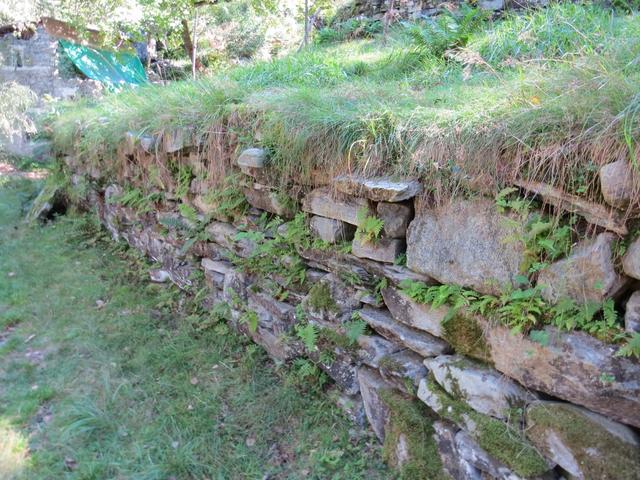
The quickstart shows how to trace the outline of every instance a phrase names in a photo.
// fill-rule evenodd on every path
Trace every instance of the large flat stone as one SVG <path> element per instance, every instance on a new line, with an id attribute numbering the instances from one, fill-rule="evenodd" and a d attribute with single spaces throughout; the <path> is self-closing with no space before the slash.
<path id="1" fill-rule="evenodd" d="M 581 405 L 617 421 L 638 427 L 640 426 L 640 363 L 631 359 L 616 356 L 617 346 L 604 343 L 587 334 L 580 332 L 562 333 L 552 327 L 544 328 L 548 339 L 547 345 L 542 345 L 521 334 L 512 334 L 508 328 L 496 325 L 492 326 L 488 325 L 483 326 L 485 333 L 485 340 L 489 347 L 495 368 L 526 387 L 544 392 L 559 398 Z M 603 378 L 614 379 L 603 382 Z"/>
<path id="2" fill-rule="evenodd" d="M 640 238 L 636 238 L 629 246 L 622 260 L 623 269 L 625 274 L 636 279 L 640 279 Z"/>
<path id="3" fill-rule="evenodd" d="M 302 207 L 303 211 L 324 217 L 340 220 L 353 225 L 358 225 L 358 212 L 362 211 L 369 215 L 373 214 L 368 201 L 363 198 L 350 197 L 342 198 L 334 198 L 330 189 L 326 187 L 318 189 L 312 191 L 304 198 Z"/>
<path id="4" fill-rule="evenodd" d="M 538 285 L 542 285 L 542 295 L 547 301 L 555 303 L 561 299 L 567 297 L 579 303 L 599 303 L 608 298 L 616 296 L 625 286 L 628 279 L 618 274 L 615 269 L 613 259 L 612 245 L 617 237 L 611 233 L 602 233 L 594 239 L 583 241 L 573 248 L 571 255 L 565 259 L 555 262 L 541 271 L 538 278 Z"/>
<path id="5" fill-rule="evenodd" d="M 520 408 L 537 399 L 535 395 L 527 391 L 514 381 L 492 368 L 458 355 L 443 355 L 435 358 L 427 359 L 423 362 L 440 385 L 450 395 L 463 401 L 472 408 L 481 413 L 502 419 L 507 419 L 513 408 Z"/>
<path id="6" fill-rule="evenodd" d="M 360 240 L 357 237 L 353 239 L 352 246 L 352 254 L 360 258 L 366 258 L 384 263 L 394 263 L 397 258 L 406 251 L 405 241 L 401 239 L 385 238 L 381 238 L 372 242 L 364 242 Z"/>
<path id="7" fill-rule="evenodd" d="M 391 354 L 403 350 L 403 347 L 380 336 L 375 334 L 371 335 L 362 335 L 357 339 L 358 347 L 358 354 L 360 359 L 364 364 L 374 368 L 379 368 L 381 360 Z"/>
<path id="8" fill-rule="evenodd" d="M 386 338 L 401 344 L 424 357 L 431 357 L 450 352 L 450 346 L 445 342 L 425 332 L 419 331 L 411 328 L 394 320 L 386 310 L 374 309 L 370 307 L 366 307 L 359 311 L 360 317 L 379 333 Z"/>
<path id="9" fill-rule="evenodd" d="M 431 285 L 435 283 L 433 279 L 425 275 L 413 271 L 404 266 L 380 263 L 369 259 L 359 258 L 353 255 L 324 249 L 312 248 L 308 249 L 300 249 L 299 253 L 307 262 L 310 266 L 335 273 L 339 275 L 356 275 L 362 284 L 374 287 L 382 278 L 386 278 L 391 285 L 397 285 L 405 280 L 418 281 Z"/>
<path id="10" fill-rule="evenodd" d="M 389 383 L 384 380 L 376 370 L 362 365 L 358 370 L 358 378 L 361 396 L 364 403 L 365 412 L 370 425 L 379 440 L 384 443 L 386 426 L 389 420 L 390 410 L 381 397 L 382 392 L 394 388 Z"/>
<path id="11" fill-rule="evenodd" d="M 527 426 L 527 436 L 536 447 L 570 474 L 572 478 L 583 480 L 596 479 L 637 480 L 640 475 L 640 443 L 636 434 L 629 428 L 611 421 L 602 416 L 572 405 L 558 402 L 539 402 L 529 407 L 526 414 Z"/>
<path id="12" fill-rule="evenodd" d="M 458 200 L 433 210 L 419 211 L 409 228 L 407 236 L 407 266 L 411 269 L 429 276 L 444 284 L 453 284 L 472 288 L 485 294 L 500 294 L 503 289 L 516 285 L 515 279 L 525 258 L 525 246 L 519 239 L 523 237 L 523 227 L 511 217 L 498 213 L 494 201 L 486 199 L 478 200 Z"/>
<path id="13" fill-rule="evenodd" d="M 435 308 L 430 305 L 422 304 L 414 301 L 410 297 L 400 290 L 392 287 L 389 287 L 382 290 L 382 296 L 387 307 L 396 320 L 416 329 L 425 331 L 437 337 L 442 337 L 442 321 L 448 313 L 449 308 L 444 306 Z"/>
<path id="14" fill-rule="evenodd" d="M 290 219 L 295 216 L 296 210 L 294 204 L 285 203 L 277 193 L 268 187 L 260 184 L 255 184 L 242 190 L 249 204 L 255 208 L 275 214 L 286 219 Z"/>
<path id="15" fill-rule="evenodd" d="M 559 210 L 578 214 L 585 218 L 588 222 L 602 227 L 623 236 L 627 235 L 628 231 L 623 214 L 606 206 L 590 202 L 580 197 L 568 194 L 559 189 L 543 183 L 526 181 L 519 181 L 514 183 L 521 188 L 541 197 L 545 203 L 553 206 Z"/>
<path id="16" fill-rule="evenodd" d="M 242 151 L 237 160 L 237 165 L 242 168 L 246 167 L 254 169 L 261 169 L 266 166 L 267 158 L 267 153 L 265 149 L 259 148 L 249 148 Z"/>
<path id="17" fill-rule="evenodd" d="M 352 240 L 356 230 L 355 226 L 339 220 L 317 216 L 312 216 L 309 226 L 312 233 L 322 240 L 328 243 L 333 244 Z"/>
<path id="18" fill-rule="evenodd" d="M 373 201 L 382 202 L 398 202 L 412 198 L 421 192 L 422 187 L 419 181 L 415 179 L 400 179 L 396 180 L 391 177 L 384 177 L 366 178 L 355 175 L 342 175 L 334 178 L 334 185 L 337 190 L 343 193 L 356 196 L 363 196 Z"/>
<path id="19" fill-rule="evenodd" d="M 634 172 L 630 164 L 624 159 L 604 165 L 599 171 L 600 184 L 602 193 L 605 200 L 608 204 L 614 207 L 623 209 L 628 207 L 633 200 L 637 192 L 634 193 Z"/>
<path id="20" fill-rule="evenodd" d="M 456 434 L 460 429 L 451 423 L 438 420 L 433 423 L 434 435 L 440 458 L 442 462 L 444 471 L 454 480 L 482 480 L 482 476 L 481 471 L 469 463 L 461 457 L 457 449 L 455 440 Z"/>
<path id="21" fill-rule="evenodd" d="M 426 376 L 427 372 L 421 356 L 408 349 L 405 349 L 398 352 L 392 353 L 380 360 L 379 366 L 379 370 L 381 374 L 386 380 L 395 385 L 397 389 L 410 395 L 414 395 L 420 380 Z"/>
<path id="22" fill-rule="evenodd" d="M 464 462 L 469 464 L 488 475 L 489 478 L 503 480 L 524 480 L 518 475 L 517 475 L 503 463 L 489 455 L 466 431 L 461 430 L 456 433 L 455 440 L 456 452 Z"/>
<path id="23" fill-rule="evenodd" d="M 409 224 L 413 216 L 413 206 L 408 203 L 395 203 L 379 202 L 376 207 L 377 217 L 383 221 L 383 233 L 386 238 L 404 238 Z"/>

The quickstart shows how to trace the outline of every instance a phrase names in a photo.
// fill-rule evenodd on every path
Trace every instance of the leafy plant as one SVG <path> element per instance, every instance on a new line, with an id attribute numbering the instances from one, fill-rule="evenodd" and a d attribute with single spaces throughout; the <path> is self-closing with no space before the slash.
<path id="1" fill-rule="evenodd" d="M 363 320 L 359 318 L 355 318 L 350 321 L 343 324 L 345 330 L 345 334 L 351 345 L 355 344 L 360 336 L 364 335 L 367 328 L 367 323 Z"/>
<path id="2" fill-rule="evenodd" d="M 637 332 L 627 337 L 626 343 L 620 348 L 616 354 L 617 356 L 628 357 L 635 357 L 640 359 L 640 333 Z"/>
<path id="3" fill-rule="evenodd" d="M 308 351 L 313 351 L 317 350 L 318 331 L 316 326 L 310 323 L 303 325 L 299 324 L 295 326 L 295 330 L 297 335 L 302 341 Z"/>
<path id="4" fill-rule="evenodd" d="M 241 316 L 239 320 L 241 324 L 246 324 L 248 327 L 251 333 L 255 333 L 257 330 L 259 322 L 259 318 L 257 313 L 252 310 L 246 310 Z"/>
<path id="5" fill-rule="evenodd" d="M 384 221 L 374 216 L 368 214 L 368 210 L 365 208 L 359 210 L 357 214 L 358 227 L 355 234 L 357 240 L 363 243 L 372 243 L 378 240 L 382 232 L 384 225 Z"/>

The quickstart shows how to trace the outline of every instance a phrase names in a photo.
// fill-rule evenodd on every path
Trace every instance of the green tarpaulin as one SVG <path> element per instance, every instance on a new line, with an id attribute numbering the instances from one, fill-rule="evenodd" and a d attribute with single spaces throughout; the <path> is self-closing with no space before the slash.
<path id="1" fill-rule="evenodd" d="M 133 53 L 107 51 L 79 45 L 66 40 L 59 40 L 61 47 L 71 60 L 88 78 L 102 82 L 110 89 L 118 89 L 127 84 L 139 85 L 148 81 L 145 71 L 138 57 Z"/>

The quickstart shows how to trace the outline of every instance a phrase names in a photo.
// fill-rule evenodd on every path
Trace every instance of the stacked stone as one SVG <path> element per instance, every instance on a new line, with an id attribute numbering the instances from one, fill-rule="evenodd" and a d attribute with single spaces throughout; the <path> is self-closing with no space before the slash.
<path id="1" fill-rule="evenodd" d="M 444 471 L 454 479 L 582 478 L 635 479 L 640 471 L 640 444 L 635 429 L 640 428 L 640 365 L 637 360 L 616 356 L 616 348 L 582 332 L 564 332 L 546 326 L 543 343 L 462 309 L 452 316 L 447 307 L 434 307 L 413 301 L 398 285 L 404 280 L 457 285 L 494 295 L 517 286 L 519 271 L 527 253 L 521 239 L 525 228 L 519 216 L 499 212 L 491 199 L 455 200 L 437 207 L 416 209 L 414 199 L 422 190 L 418 180 L 403 178 L 364 178 L 352 175 L 338 176 L 331 186 L 312 190 L 301 201 L 302 210 L 309 214 L 312 233 L 327 243 L 351 242 L 351 253 L 330 249 L 299 249 L 306 268 L 304 285 L 288 285 L 281 277 L 265 278 L 242 271 L 229 261 L 230 254 L 247 259 L 257 247 L 250 235 L 239 235 L 248 228 L 259 228 L 255 219 L 264 211 L 290 219 L 295 213 L 296 200 L 285 202 L 271 183 L 266 151 L 251 148 L 240 154 L 236 165 L 249 182 L 243 191 L 252 208 L 245 218 L 232 223 L 222 218 L 207 225 L 208 240 L 195 243 L 187 254 L 178 231 L 170 228 L 167 236 L 158 233 L 164 217 L 179 215 L 171 211 L 140 216 L 117 202 L 118 186 L 106 188 L 100 216 L 115 238 L 122 238 L 163 266 L 151 274 L 155 281 L 169 280 L 185 288 L 197 257 L 211 291 L 211 301 L 230 305 L 230 323 L 265 348 L 273 358 L 285 362 L 305 355 L 328 374 L 345 395 L 342 404 L 358 405 L 350 411 L 355 421 L 365 418 L 384 445 L 388 461 L 399 468 L 412 463 L 421 450 L 415 446 L 411 430 L 425 431 L 424 425 L 409 425 L 415 418 L 399 420 L 398 404 L 422 412 Z M 613 243 L 625 221 L 542 185 L 522 186 L 575 211 L 604 230 L 600 234 L 575 246 L 571 255 L 546 267 L 538 276 L 546 299 L 551 302 L 568 297 L 580 302 L 618 298 L 621 302 L 640 272 L 640 239 L 629 246 L 623 259 L 623 273 L 614 268 Z M 199 161 L 192 136 L 185 132 L 148 140 L 132 135 L 123 147 L 127 155 L 160 150 L 162 155 L 183 155 L 195 167 Z M 383 235 L 377 242 L 364 243 L 354 235 L 364 213 L 383 220 Z M 326 333 L 311 352 L 294 333 L 301 316 Z M 365 321 L 373 333 L 360 336 L 354 346 L 336 341 L 354 317 Z M 637 291 L 626 302 L 627 327 L 640 315 Z M 93 175 L 82 162 L 69 162 L 78 174 Z M 286 296 L 269 294 L 274 283 L 286 289 Z M 254 329 L 242 317 L 249 311 L 257 318 Z M 396 259 L 406 253 L 407 266 L 396 265 Z M 381 298 L 371 293 L 374 285 L 381 286 Z M 294 259 L 273 258 L 286 265 Z M 192 196 L 201 195 L 201 189 L 193 188 Z"/>

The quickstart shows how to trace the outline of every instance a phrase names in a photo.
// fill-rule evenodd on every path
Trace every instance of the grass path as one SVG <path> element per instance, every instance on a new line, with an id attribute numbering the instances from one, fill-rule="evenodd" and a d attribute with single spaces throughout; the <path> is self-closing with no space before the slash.
<path id="1" fill-rule="evenodd" d="M 33 196 L 34 180 L 0 177 L 0 479 L 207 479 L 390 478 L 379 461 L 379 449 L 369 436 L 357 432 L 326 395 L 301 390 L 300 376 L 309 368 L 291 374 L 277 368 L 260 349 L 227 330 L 223 323 L 202 330 L 202 316 L 176 314 L 181 308 L 180 298 L 172 287 L 148 284 L 142 261 L 106 243 L 84 243 L 76 238 L 82 219 L 64 218 L 42 228 L 21 225 L 22 207 Z"/>

